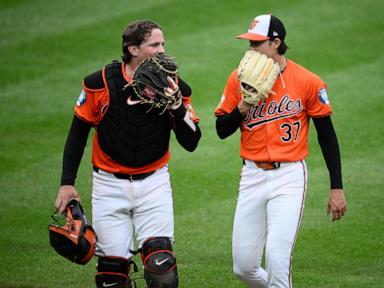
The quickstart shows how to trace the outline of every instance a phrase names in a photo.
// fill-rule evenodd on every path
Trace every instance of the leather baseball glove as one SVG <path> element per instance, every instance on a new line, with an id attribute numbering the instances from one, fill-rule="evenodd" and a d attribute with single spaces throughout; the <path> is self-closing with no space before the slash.
<path id="1" fill-rule="evenodd" d="M 133 81 L 127 84 L 126 87 L 129 86 L 133 87 L 133 91 L 142 102 L 151 106 L 148 111 L 154 108 L 162 109 L 160 115 L 169 108 L 176 106 L 181 102 L 181 95 L 177 84 L 178 66 L 170 57 L 163 53 L 160 53 L 145 59 L 137 66 L 133 74 Z"/>
<path id="2" fill-rule="evenodd" d="M 265 55 L 253 50 L 248 50 L 245 54 L 240 62 L 238 69 L 238 77 L 243 100 L 248 104 L 253 105 L 257 104 L 261 100 L 267 98 L 280 72 L 279 65 Z"/>

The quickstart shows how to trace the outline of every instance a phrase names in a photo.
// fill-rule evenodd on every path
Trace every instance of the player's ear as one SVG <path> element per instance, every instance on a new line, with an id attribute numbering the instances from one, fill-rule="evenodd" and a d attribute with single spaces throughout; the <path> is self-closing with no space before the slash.
<path id="1" fill-rule="evenodd" d="M 130 45 L 132 46 L 127 46 L 127 48 L 129 52 L 132 56 L 136 56 L 138 55 L 139 47 L 136 45 Z"/>
<path id="2" fill-rule="evenodd" d="M 281 39 L 277 38 L 276 38 L 272 40 L 273 46 L 274 48 L 278 49 L 282 42 L 281 43 Z"/>

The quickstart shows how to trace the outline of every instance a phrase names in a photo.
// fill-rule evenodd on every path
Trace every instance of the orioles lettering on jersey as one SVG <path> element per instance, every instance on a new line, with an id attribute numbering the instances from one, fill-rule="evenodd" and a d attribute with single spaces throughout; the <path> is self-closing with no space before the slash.
<path id="1" fill-rule="evenodd" d="M 300 99 L 294 100 L 289 97 L 289 95 L 285 95 L 283 98 L 278 101 L 271 101 L 266 107 L 266 101 L 264 101 L 259 105 L 257 105 L 251 109 L 244 120 L 244 126 L 249 129 L 251 129 L 256 126 L 280 119 L 290 117 L 301 112 L 302 110 L 302 104 Z"/>

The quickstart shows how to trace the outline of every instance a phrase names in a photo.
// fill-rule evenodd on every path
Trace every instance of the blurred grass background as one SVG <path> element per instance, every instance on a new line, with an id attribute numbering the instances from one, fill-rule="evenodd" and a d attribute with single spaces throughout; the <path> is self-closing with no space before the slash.
<path id="1" fill-rule="evenodd" d="M 86 266 L 77 266 L 58 256 L 49 245 L 47 229 L 60 180 L 62 151 L 73 112 L 73 106 L 80 92 L 83 77 L 121 56 L 121 32 L 129 22 L 138 19 L 151 19 L 161 24 L 165 34 L 167 52 L 181 64 L 181 75 L 193 88 L 193 103 L 200 117 L 203 136 L 196 153 L 185 152 L 172 137 L 170 166 L 175 200 L 176 246 L 181 287 L 245 287 L 232 276 L 231 243 L 232 220 L 236 201 L 240 167 L 238 134 L 223 141 L 216 136 L 213 111 L 218 103 L 228 75 L 237 65 L 247 45 L 247 41 L 236 41 L 234 36 L 244 32 L 255 15 L 271 12 L 284 21 L 287 31 L 288 57 L 318 73 L 328 85 L 331 103 L 334 110 L 333 119 L 341 148 L 345 191 L 348 203 L 348 212 L 342 221 L 333 224 L 325 214 L 329 183 L 327 171 L 312 127 L 310 135 L 309 181 L 306 207 L 295 252 L 293 270 L 294 286 L 299 288 L 320 287 L 384 287 L 384 263 L 383 124 L 384 119 L 383 50 L 384 23 L 382 14 L 384 2 L 377 0 L 356 1 L 349 0 L 331 1 L 323 0 L 259 1 L 167 0 L 113 1 L 0 0 L 0 216 L 0 252 L 0 288 L 94 287 L 95 259 Z M 86 211 L 90 211 L 91 172 L 89 140 L 79 172 L 77 183 Z"/>

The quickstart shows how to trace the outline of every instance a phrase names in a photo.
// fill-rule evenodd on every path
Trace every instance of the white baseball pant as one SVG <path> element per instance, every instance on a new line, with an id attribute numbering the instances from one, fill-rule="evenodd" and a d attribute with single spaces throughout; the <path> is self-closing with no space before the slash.
<path id="1" fill-rule="evenodd" d="M 147 238 L 154 237 L 168 237 L 173 242 L 174 232 L 173 200 L 168 167 L 164 166 L 156 171 L 155 173 L 142 180 L 130 182 L 129 180 L 119 179 L 112 174 L 102 170 L 93 173 L 92 210 L 92 224 L 97 236 L 96 250 L 95 253 L 98 256 L 117 256 L 129 259 L 133 254 L 129 251 L 134 249 L 134 234 L 140 248 Z"/>
<path id="2" fill-rule="evenodd" d="M 305 161 L 300 161 L 281 164 L 280 168 L 272 170 L 264 170 L 257 167 L 253 161 L 246 160 L 242 170 L 236 210 L 234 219 L 232 251 L 233 255 L 233 267 L 235 275 L 249 287 L 256 288 L 274 287 L 285 288 L 292 288 L 291 267 L 292 255 L 303 212 L 306 192 L 307 172 Z M 264 248 L 265 248 L 265 270 L 261 267 Z"/>

